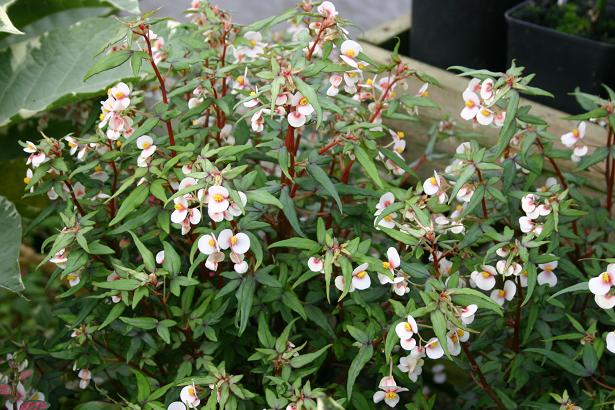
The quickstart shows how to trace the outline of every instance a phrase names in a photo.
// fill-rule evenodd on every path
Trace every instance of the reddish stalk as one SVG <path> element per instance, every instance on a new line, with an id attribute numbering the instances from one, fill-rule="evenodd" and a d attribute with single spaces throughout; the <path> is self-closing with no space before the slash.
<path id="1" fill-rule="evenodd" d="M 321 36 L 325 28 L 326 28 L 324 24 L 325 23 L 325 19 L 322 20 L 321 26 L 314 41 L 312 46 L 309 50 L 307 55 L 306 58 L 307 61 L 310 61 L 317 46 Z"/>
<path id="2" fill-rule="evenodd" d="M 167 105 L 169 104 L 166 88 L 165 81 L 157 67 L 156 63 L 154 62 L 153 53 L 149 36 L 149 29 L 144 33 L 139 33 L 145 40 L 150 58 L 149 59 L 150 64 L 157 78 L 160 85 L 163 103 Z M 171 122 L 169 119 L 165 121 L 170 145 L 173 146 L 175 145 L 175 140 Z M 172 151 L 170 156 L 175 156 L 177 152 Z M 145 31 L 146 27 L 142 30 Z"/>
<path id="3" fill-rule="evenodd" d="M 478 380 L 473 377 L 474 380 L 478 386 L 480 388 L 488 395 L 489 395 L 498 409 L 505 410 L 506 408 L 500 399 L 497 395 L 493 390 L 486 380 L 480 368 L 469 349 L 466 343 L 461 343 L 461 346 L 468 360 L 473 371 L 478 378 Z"/>
<path id="4" fill-rule="evenodd" d="M 370 118 L 368 122 L 372 123 L 374 120 L 378 118 L 382 110 L 384 102 L 393 86 L 400 78 L 396 77 L 394 80 L 389 83 L 385 89 L 385 90 L 381 95 L 376 105 L 376 109 L 375 111 Z M 389 76 L 390 78 L 390 74 L 389 72 Z"/>
<path id="5" fill-rule="evenodd" d="M 519 275 L 516 281 L 517 288 L 518 290 L 517 294 L 518 302 L 516 307 L 515 316 L 514 328 L 513 347 L 514 352 L 518 353 L 520 348 L 520 335 L 521 313 L 521 309 L 523 301 L 523 292 Z"/>
<path id="6" fill-rule="evenodd" d="M 608 145 L 607 168 L 607 172 L 611 171 L 607 179 L 607 200 L 606 207 L 610 216 L 611 212 L 613 203 L 613 186 L 615 182 L 615 159 L 612 159 L 611 153 L 611 149 L 613 144 L 613 130 L 609 123 L 608 128 Z"/>
<path id="7" fill-rule="evenodd" d="M 86 215 L 86 213 L 84 209 L 78 201 L 75 194 L 72 184 L 67 180 L 65 180 L 64 183 L 68 189 L 73 202 L 77 209 L 79 213 L 82 217 Z"/>
<path id="8" fill-rule="evenodd" d="M 489 217 L 488 214 L 485 197 L 484 194 L 481 200 L 481 201 L 483 216 L 486 220 Z M 476 169 L 480 184 L 483 185 L 484 183 L 480 169 L 475 164 L 475 169 Z"/>
<path id="9" fill-rule="evenodd" d="M 344 169 L 341 178 L 341 182 L 345 184 L 348 184 L 351 169 L 355 161 L 356 160 L 350 160 Z"/>

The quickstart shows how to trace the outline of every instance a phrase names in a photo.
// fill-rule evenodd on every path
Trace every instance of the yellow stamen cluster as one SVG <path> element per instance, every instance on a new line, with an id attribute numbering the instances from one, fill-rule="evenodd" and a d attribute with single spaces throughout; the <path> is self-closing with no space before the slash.
<path id="1" fill-rule="evenodd" d="M 354 58 L 356 54 L 354 50 L 350 49 L 346 51 L 345 55 L 350 58 Z"/>
<path id="2" fill-rule="evenodd" d="M 383 268 L 386 269 L 390 269 L 391 264 L 387 261 L 386 261 L 382 263 Z"/>
<path id="3" fill-rule="evenodd" d="M 222 194 L 218 193 L 213 196 L 214 201 L 218 202 L 222 202 L 224 200 L 224 196 Z"/>
<path id="4" fill-rule="evenodd" d="M 388 391 L 385 395 L 386 398 L 389 399 L 393 399 L 397 397 L 397 393 L 393 391 Z"/>
<path id="5" fill-rule="evenodd" d="M 475 105 L 475 103 L 473 101 L 469 100 L 465 102 L 465 106 L 469 108 L 473 108 Z"/>
<path id="6" fill-rule="evenodd" d="M 489 116 L 491 114 L 489 110 L 485 109 L 483 109 L 482 111 L 481 109 L 481 114 L 484 116 Z"/>
<path id="7" fill-rule="evenodd" d="M 603 272 L 601 275 L 602 281 L 605 283 L 610 283 L 611 279 L 610 280 L 610 276 L 608 272 Z"/>
<path id="8" fill-rule="evenodd" d="M 215 240 L 212 238 L 210 238 L 208 242 L 208 243 L 211 247 L 215 246 Z"/>
<path id="9" fill-rule="evenodd" d="M 31 182 L 31 178 L 29 177 L 24 177 L 23 181 L 24 181 L 25 184 L 29 184 Z"/>
<path id="10" fill-rule="evenodd" d="M 482 271 L 482 276 L 485 278 L 489 278 L 491 275 L 492 274 L 486 271 Z"/>
<path id="11" fill-rule="evenodd" d="M 430 184 L 435 185 L 437 185 L 437 179 L 435 177 L 431 177 L 429 180 Z"/>
<path id="12" fill-rule="evenodd" d="M 363 279 L 367 274 L 367 272 L 365 271 L 361 271 L 357 273 L 356 276 L 357 277 L 360 279 Z"/>
<path id="13" fill-rule="evenodd" d="M 504 298 L 506 294 L 504 290 L 499 290 L 498 293 L 499 296 L 503 298 L 503 296 Z"/>
<path id="14" fill-rule="evenodd" d="M 238 240 L 236 236 L 234 234 L 232 237 L 231 235 L 230 241 L 231 245 L 235 245 L 236 244 Z"/>
<path id="15" fill-rule="evenodd" d="M 404 139 L 405 137 L 405 133 L 402 131 L 397 131 L 396 134 L 399 139 Z"/>

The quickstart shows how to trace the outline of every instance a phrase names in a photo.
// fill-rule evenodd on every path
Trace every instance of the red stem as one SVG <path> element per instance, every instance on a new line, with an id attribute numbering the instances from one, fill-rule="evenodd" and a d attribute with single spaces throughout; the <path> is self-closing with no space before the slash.
<path id="1" fill-rule="evenodd" d="M 73 202 L 77 209 L 79 213 L 82 217 L 86 215 L 86 213 L 76 197 L 72 184 L 67 180 L 65 180 L 64 183 L 68 189 Z"/>
<path id="2" fill-rule="evenodd" d="M 468 360 L 473 371 L 477 376 L 478 380 L 474 379 L 477 385 L 488 395 L 489 395 L 498 409 L 505 410 L 506 408 L 486 380 L 480 368 L 469 349 L 466 343 L 461 343 L 461 346 Z"/>
<path id="3" fill-rule="evenodd" d="M 310 61 L 317 46 L 323 31 L 325 27 L 324 24 L 325 19 L 323 17 L 323 21 L 321 22 L 321 26 L 318 32 L 315 40 L 312 46 L 309 50 L 307 55 L 306 58 L 307 61 Z"/>
<path id="4" fill-rule="evenodd" d="M 140 34 L 144 37 L 147 47 L 148 51 L 150 64 L 159 82 L 161 90 L 163 103 L 168 105 L 169 103 L 164 79 L 160 73 L 155 62 L 154 63 L 153 53 L 149 36 L 149 29 L 144 34 Z M 170 145 L 173 146 L 175 145 L 175 139 L 170 119 L 165 121 Z M 170 156 L 175 156 L 177 152 L 172 151 Z"/>
<path id="5" fill-rule="evenodd" d="M 484 218 L 486 219 L 489 217 L 488 214 L 485 197 L 484 194 L 481 200 L 482 210 Z M 480 182 L 482 186 L 484 183 L 480 169 L 475 164 L 475 168 L 479 179 L 479 183 Z"/>

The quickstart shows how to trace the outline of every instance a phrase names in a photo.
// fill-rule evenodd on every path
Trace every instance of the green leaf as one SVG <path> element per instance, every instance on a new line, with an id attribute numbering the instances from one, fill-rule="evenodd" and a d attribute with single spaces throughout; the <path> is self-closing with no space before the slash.
<path id="1" fill-rule="evenodd" d="M 331 345 L 329 344 L 318 350 L 318 351 L 293 357 L 290 362 L 291 367 L 295 368 L 299 368 L 311 363 L 318 359 L 322 354 L 326 352 Z"/>
<path id="2" fill-rule="evenodd" d="M 292 198 L 290 198 L 288 191 L 288 187 L 284 187 L 280 192 L 280 201 L 283 206 L 282 209 L 283 212 L 291 226 L 299 235 L 305 237 L 304 233 L 301 229 L 296 212 L 294 202 Z"/>
<path id="3" fill-rule="evenodd" d="M 135 289 L 141 286 L 141 282 L 134 279 L 117 279 L 117 280 L 102 282 L 94 282 L 93 285 L 100 288 L 105 289 L 117 290 L 124 291 L 130 291 Z"/>
<path id="4" fill-rule="evenodd" d="M 179 274 L 181 269 L 181 260 L 179 255 L 172 245 L 171 246 L 167 241 L 163 242 L 164 255 L 163 268 L 171 273 L 175 275 Z"/>
<path id="5" fill-rule="evenodd" d="M 11 34 L 16 34 L 23 35 L 24 33 L 15 27 L 7 14 L 7 10 L 8 6 L 12 4 L 16 0 L 4 0 L 0 6 L 0 32 L 5 32 Z"/>
<path id="6" fill-rule="evenodd" d="M 355 145 L 354 148 L 354 152 L 357 159 L 367 174 L 374 182 L 379 189 L 385 188 L 380 178 L 377 168 L 372 159 L 361 146 Z"/>
<path id="7" fill-rule="evenodd" d="M 126 306 L 122 303 L 116 303 L 113 307 L 109 312 L 107 316 L 103 322 L 98 328 L 98 330 L 100 330 L 104 328 L 110 324 L 118 318 L 123 312 Z"/>
<path id="8" fill-rule="evenodd" d="M 146 269 L 151 272 L 153 272 L 156 270 L 156 266 L 155 259 L 153 254 L 141 241 L 138 236 L 131 231 L 128 231 L 131 236 L 141 255 Z M 166 252 L 165 254 L 165 261 L 166 259 Z"/>
<path id="9" fill-rule="evenodd" d="M 83 79 L 84 81 L 92 76 L 111 69 L 118 67 L 126 62 L 131 56 L 131 50 L 117 50 L 109 53 L 98 59 L 94 65 L 90 68 L 86 74 Z"/>
<path id="10" fill-rule="evenodd" d="M 491 310 L 501 316 L 503 315 L 501 307 L 489 297 L 482 293 L 474 289 L 466 288 L 458 288 L 449 290 L 449 293 L 453 298 L 456 303 L 466 306 L 470 304 L 476 304 L 480 308 Z"/>
<path id="11" fill-rule="evenodd" d="M 305 320 L 307 320 L 307 317 L 304 309 L 303 308 L 302 303 L 298 298 L 294 292 L 290 291 L 286 291 L 286 292 L 282 294 L 282 300 L 283 304 L 297 313 Z"/>
<path id="12" fill-rule="evenodd" d="M 432 324 L 434 332 L 439 342 L 445 353 L 449 356 L 448 346 L 446 332 L 447 332 L 446 321 L 444 314 L 440 310 L 436 310 L 431 312 L 430 317 Z"/>
<path id="13" fill-rule="evenodd" d="M 283 210 L 283 204 L 274 196 L 270 193 L 266 191 L 262 190 L 255 190 L 253 191 L 248 191 L 246 194 L 250 202 L 256 202 L 267 205 L 273 205 Z"/>
<path id="14" fill-rule="evenodd" d="M 30 39 L 0 51 L 0 127 L 14 117 L 28 117 L 52 105 L 60 100 L 64 103 L 75 102 L 104 90 L 110 85 L 132 75 L 128 67 L 112 69 L 85 83 L 82 79 L 92 64 L 97 51 L 108 43 L 109 39 L 114 37 L 124 25 L 112 18 L 91 18 L 69 27 L 62 26 L 41 36 Z"/>
<path id="15" fill-rule="evenodd" d="M 583 291 L 587 291 L 589 290 L 588 286 L 588 282 L 582 282 L 568 287 L 557 292 L 550 297 L 549 300 L 553 299 L 563 294 L 574 292 Z"/>
<path id="16" fill-rule="evenodd" d="M 341 200 L 334 186 L 326 172 L 319 166 L 314 164 L 308 164 L 307 169 L 308 173 L 335 199 L 341 214 L 342 212 L 342 205 Z"/>
<path id="17" fill-rule="evenodd" d="M 400 97 L 400 102 L 410 108 L 419 107 L 440 108 L 437 104 L 430 99 L 425 97 L 419 96 L 404 95 Z"/>
<path id="18" fill-rule="evenodd" d="M 136 378 L 137 386 L 137 399 L 140 403 L 146 400 L 150 394 L 150 386 L 148 381 L 144 374 L 139 371 L 135 369 L 131 369 L 134 374 Z"/>
<path id="19" fill-rule="evenodd" d="M 109 222 L 109 226 L 116 224 L 121 221 L 129 214 L 145 202 L 149 194 L 149 189 L 146 184 L 142 184 L 138 186 L 122 201 L 118 211 L 115 217 Z"/>
<path id="20" fill-rule="evenodd" d="M 318 243 L 310 239 L 297 237 L 292 238 L 276 242 L 270 245 L 269 246 L 270 250 L 272 248 L 285 247 L 289 248 L 306 249 L 304 250 L 316 249 L 320 247 Z"/>
<path id="21" fill-rule="evenodd" d="M 471 164 L 465 166 L 465 168 L 456 181 L 453 189 L 450 194 L 449 204 L 456 199 L 456 195 L 463 186 L 472 176 L 476 171 L 475 167 Z"/>
<path id="22" fill-rule="evenodd" d="M 156 328 L 158 322 L 157 319 L 149 317 L 133 317 L 135 318 L 121 316 L 119 319 L 123 322 L 131 326 L 142 329 L 149 330 Z"/>
<path id="23" fill-rule="evenodd" d="M 317 117 L 317 121 L 316 128 L 320 127 L 322 120 L 322 109 L 318 100 L 317 94 L 312 87 L 304 82 L 301 78 L 297 76 L 293 76 L 293 79 L 297 88 L 302 95 L 307 98 L 309 102 L 313 107 Z"/>
<path id="24" fill-rule="evenodd" d="M 358 353 L 354 358 L 350 366 L 348 374 L 347 383 L 347 397 L 349 400 L 352 396 L 352 393 L 355 382 L 358 376 L 365 365 L 371 358 L 374 350 L 371 343 L 366 345 L 361 346 Z"/>
<path id="25" fill-rule="evenodd" d="M 16 292 L 20 292 L 25 289 L 22 281 L 19 263 L 19 257 L 21 244 L 22 230 L 21 219 L 15 207 L 9 200 L 0 195 L 0 287 Z"/>
<path id="26" fill-rule="evenodd" d="M 238 302 L 238 308 L 237 312 L 239 319 L 239 335 L 241 335 L 246 329 L 251 310 L 253 304 L 255 289 L 255 279 L 250 276 L 246 276 L 243 280 L 239 288 L 236 293 L 236 297 Z"/>
<path id="27" fill-rule="evenodd" d="M 580 364 L 571 359 L 566 355 L 549 350 L 540 348 L 528 348 L 523 350 L 526 352 L 536 353 L 541 356 L 545 357 L 561 368 L 574 375 L 581 377 L 586 377 L 592 374 Z"/>

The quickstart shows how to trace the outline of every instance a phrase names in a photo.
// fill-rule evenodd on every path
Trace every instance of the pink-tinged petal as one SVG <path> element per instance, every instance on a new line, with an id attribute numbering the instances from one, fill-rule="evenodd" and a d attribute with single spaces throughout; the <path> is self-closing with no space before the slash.
<path id="1" fill-rule="evenodd" d="M 297 111 L 296 111 L 289 113 L 287 118 L 289 125 L 290 125 L 295 128 L 298 128 L 304 125 L 306 121 L 306 116 Z"/>
<path id="2" fill-rule="evenodd" d="M 482 109 L 481 107 L 476 115 L 477 122 L 482 125 L 489 125 L 493 122 L 494 118 L 494 116 L 493 111 L 490 110 L 486 108 L 482 107 Z"/>
<path id="3" fill-rule="evenodd" d="M 376 392 L 375 392 L 373 396 L 373 401 L 374 403 L 378 403 L 385 399 L 385 392 L 380 390 Z"/>
<path id="4" fill-rule="evenodd" d="M 574 145 L 578 140 L 578 137 L 577 137 L 571 132 L 564 134 L 561 137 L 561 141 L 565 146 L 570 147 Z"/>
<path id="5" fill-rule="evenodd" d="M 246 261 L 241 261 L 240 263 L 234 264 L 234 269 L 236 273 L 242 274 L 247 272 L 249 266 L 248 265 Z"/>
<path id="6" fill-rule="evenodd" d="M 585 156 L 588 152 L 588 147 L 585 145 L 578 145 L 580 146 L 576 146 L 573 151 L 573 155 L 578 156 L 576 157 L 581 157 Z"/>
<path id="7" fill-rule="evenodd" d="M 496 283 L 496 280 L 494 276 L 484 269 L 482 272 L 476 271 L 472 272 L 471 278 L 479 289 L 484 290 L 492 290 Z"/>
<path id="8" fill-rule="evenodd" d="M 500 289 L 495 289 L 490 293 L 490 298 L 495 301 L 498 305 L 502 306 L 503 305 L 505 300 L 504 295 L 503 297 L 504 291 Z"/>
<path id="9" fill-rule="evenodd" d="M 358 68 L 359 65 L 357 61 L 350 57 L 342 54 L 340 57 L 343 61 L 351 67 L 356 68 Z"/>
<path id="10" fill-rule="evenodd" d="M 579 123 L 577 129 L 579 134 L 579 138 L 582 139 L 584 138 L 586 130 L 586 123 L 587 122 L 583 121 Z"/>
<path id="11" fill-rule="evenodd" d="M 615 283 L 615 263 L 614 263 L 607 265 L 607 267 L 606 272 L 610 274 L 611 279 L 610 279 L 612 283 Z"/>
<path id="12" fill-rule="evenodd" d="M 480 95 L 484 100 L 488 100 L 492 98 L 494 96 L 493 87 L 494 83 L 493 79 L 490 79 L 490 78 L 483 81 L 481 86 Z"/>
<path id="13" fill-rule="evenodd" d="M 153 145 L 153 140 L 150 136 L 146 135 L 142 135 L 137 139 L 136 144 L 139 149 L 145 149 Z"/>
<path id="14" fill-rule="evenodd" d="M 341 291 L 344 291 L 345 283 L 343 276 L 339 275 L 341 276 L 337 276 L 334 281 L 336 288 Z"/>
<path id="15" fill-rule="evenodd" d="M 308 267 L 311 271 L 316 272 L 322 272 L 324 268 L 324 263 L 322 259 L 315 257 L 310 257 L 308 260 Z"/>
<path id="16" fill-rule="evenodd" d="M 603 309 L 612 309 L 615 305 L 615 296 L 610 294 L 605 294 L 607 295 L 595 295 L 594 299 L 595 299 L 596 304 Z"/>
<path id="17" fill-rule="evenodd" d="M 231 238 L 233 237 L 233 233 L 231 229 L 223 229 L 218 236 L 218 243 L 220 248 L 224 250 L 225 250 L 231 247 Z"/>
<path id="18" fill-rule="evenodd" d="M 190 217 L 189 220 L 192 225 L 195 225 L 199 223 L 201 219 L 201 213 L 199 209 L 198 208 L 194 208 L 189 210 Z"/>
<path id="19" fill-rule="evenodd" d="M 557 276 L 551 271 L 542 271 L 538 274 L 537 278 L 537 282 L 540 286 L 546 284 L 550 286 L 548 287 L 555 287 L 557 283 Z"/>
<path id="20" fill-rule="evenodd" d="M 392 393 L 389 397 L 389 395 L 385 395 L 384 401 L 390 408 L 394 407 L 398 404 L 400 400 L 399 395 L 395 393 L 394 396 Z"/>
<path id="21" fill-rule="evenodd" d="M 167 408 L 167 410 L 187 410 L 187 409 L 184 403 L 177 401 L 176 402 L 172 402 Z"/>
<path id="22" fill-rule="evenodd" d="M 391 269 L 394 269 L 400 266 L 400 258 L 399 254 L 395 248 L 393 247 L 389 247 L 387 251 L 387 259 Z"/>
<path id="23" fill-rule="evenodd" d="M 172 212 L 171 217 L 171 221 L 174 223 L 181 223 L 186 217 L 188 213 L 188 209 L 185 209 L 181 210 L 176 210 Z"/>
<path id="24" fill-rule="evenodd" d="M 428 343 L 425 346 L 426 353 L 429 358 L 434 360 L 437 359 L 441 358 L 444 354 L 443 348 L 442 347 L 438 341 L 438 339 L 434 337 L 434 338 L 430 339 Z"/>
<path id="25" fill-rule="evenodd" d="M 155 259 L 157 264 L 162 265 L 163 261 L 164 263 L 164 258 L 165 254 L 163 249 L 156 254 Z"/>
<path id="26" fill-rule="evenodd" d="M 410 337 L 406 339 L 400 338 L 400 344 L 403 349 L 408 351 L 412 350 L 416 347 L 416 343 L 417 344 L 415 339 Z"/>
<path id="27" fill-rule="evenodd" d="M 436 177 L 431 177 L 427 179 L 426 179 L 423 184 L 423 190 L 426 194 L 431 196 L 436 194 L 440 189 Z"/>
<path id="28" fill-rule="evenodd" d="M 245 254 L 249 250 L 250 246 L 250 238 L 244 233 L 238 233 L 230 239 L 232 251 L 239 254 Z"/>
<path id="29" fill-rule="evenodd" d="M 358 275 L 354 275 L 352 279 L 352 283 L 355 288 L 359 290 L 363 290 L 368 289 L 371 285 L 371 279 L 368 273 L 364 271 L 358 273 Z"/>
<path id="30" fill-rule="evenodd" d="M 460 115 L 464 120 L 471 120 L 475 118 L 478 113 L 479 109 L 479 106 L 475 106 L 471 107 L 464 107 L 461 112 Z"/>
<path id="31" fill-rule="evenodd" d="M 515 283 L 511 280 L 506 280 L 504 286 L 505 295 L 505 299 L 509 301 L 513 299 L 516 293 L 516 287 Z"/>
<path id="32" fill-rule="evenodd" d="M 333 97 L 339 94 L 339 88 L 332 85 L 327 89 L 326 93 L 328 96 Z"/>
<path id="33" fill-rule="evenodd" d="M 608 333 L 606 337 L 606 343 L 607 351 L 608 349 L 611 353 L 615 353 L 615 331 L 612 331 Z"/>
<path id="34" fill-rule="evenodd" d="M 395 331 L 398 337 L 403 340 L 404 339 L 409 339 L 413 336 L 414 332 L 412 330 L 411 326 L 408 322 L 404 321 L 399 323 L 395 326 Z"/>
<path id="35" fill-rule="evenodd" d="M 607 278 L 609 275 L 607 271 L 589 280 L 588 286 L 591 292 L 596 295 L 603 295 L 607 294 L 610 290 L 612 283 L 610 280 L 607 281 L 604 275 L 606 272 Z"/>

